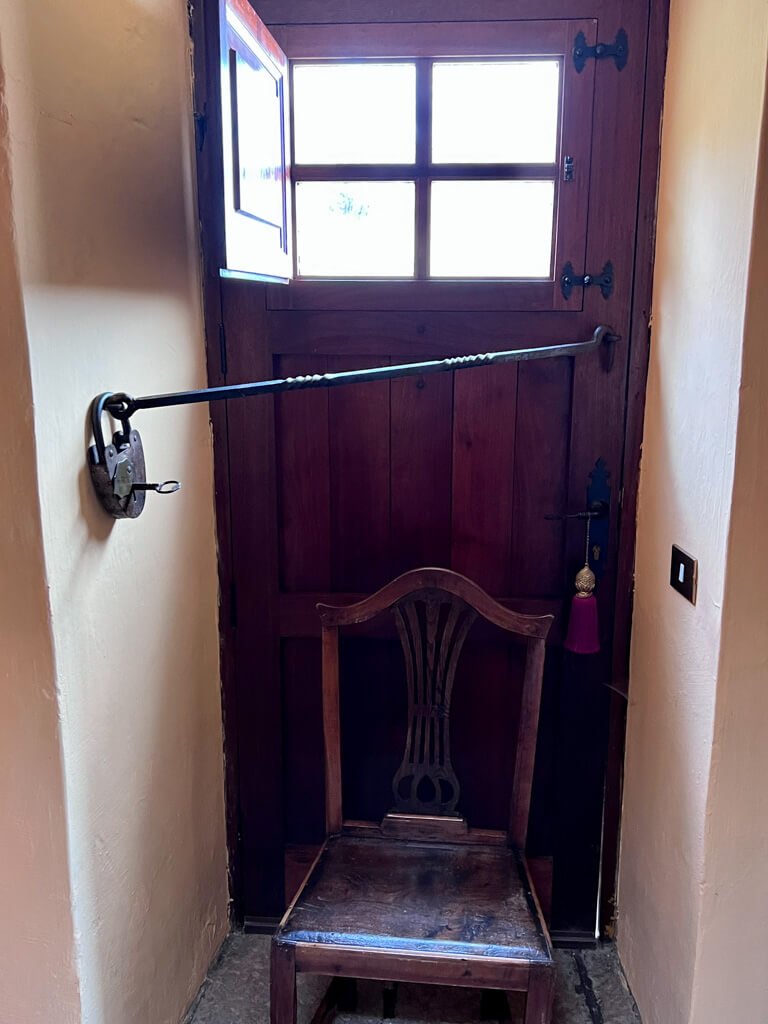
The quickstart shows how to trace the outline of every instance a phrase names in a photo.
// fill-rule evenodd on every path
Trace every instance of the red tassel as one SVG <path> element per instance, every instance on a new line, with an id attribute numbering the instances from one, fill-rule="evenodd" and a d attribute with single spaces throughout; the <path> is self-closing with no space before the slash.
<path id="1" fill-rule="evenodd" d="M 573 597 L 568 628 L 564 646 L 566 650 L 577 654 L 586 655 L 598 653 L 600 648 L 597 601 L 593 593 L 578 593 Z"/>

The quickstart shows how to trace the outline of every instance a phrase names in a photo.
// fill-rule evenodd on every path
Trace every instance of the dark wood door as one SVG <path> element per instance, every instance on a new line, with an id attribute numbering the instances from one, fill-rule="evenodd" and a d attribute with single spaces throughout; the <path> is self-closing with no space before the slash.
<path id="1" fill-rule="evenodd" d="M 528 852 L 552 866 L 554 935 L 583 942 L 594 936 L 603 834 L 609 722 L 620 725 L 631 562 L 633 511 L 622 507 L 622 493 L 634 501 L 647 334 L 644 323 L 655 174 L 653 138 L 658 128 L 659 67 L 648 65 L 649 14 L 657 30 L 664 20 L 649 0 L 418 1 L 260 0 L 258 11 L 287 53 L 347 24 L 345 39 L 375 38 L 383 23 L 496 22 L 535 40 L 537 24 L 563 39 L 564 106 L 557 188 L 563 190 L 562 157 L 577 151 L 575 199 L 560 219 L 549 286 L 451 286 L 400 288 L 378 283 L 278 285 L 209 276 L 208 304 L 220 308 L 221 332 L 208 316 L 211 383 L 313 373 L 514 347 L 586 340 L 602 322 L 620 335 L 610 366 L 596 354 L 231 403 L 215 424 L 223 589 L 229 806 L 236 909 L 245 918 L 273 918 L 285 908 L 285 849 L 319 841 L 324 831 L 318 601 L 341 602 L 371 592 L 401 572 L 423 565 L 450 566 L 519 610 L 552 613 L 556 618 L 548 653 Z M 456 685 L 454 757 L 463 786 L 465 814 L 476 827 L 503 828 L 509 797 L 519 663 L 512 649 L 480 637 L 470 648 Z M 343 661 L 350 685 L 342 708 L 347 760 L 354 766 L 343 784 L 355 817 L 381 816 L 402 750 L 396 642 L 385 631 L 350 638 Z M 602 651 L 582 659 L 562 651 L 574 575 L 584 560 L 584 526 L 580 521 L 545 517 L 584 509 L 590 473 L 601 459 L 609 472 L 610 506 L 598 587 Z M 586 46 L 613 42 L 626 31 L 628 59 L 587 59 L 581 71 L 574 66 L 573 42 L 582 30 Z M 577 286 L 567 298 L 560 284 L 566 258 L 579 275 L 612 265 L 611 289 Z M 616 766 L 608 789 L 615 800 Z"/>

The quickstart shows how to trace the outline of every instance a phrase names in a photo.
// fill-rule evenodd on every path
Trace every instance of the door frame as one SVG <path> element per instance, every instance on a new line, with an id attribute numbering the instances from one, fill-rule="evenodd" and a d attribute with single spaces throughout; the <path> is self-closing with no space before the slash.
<path id="1" fill-rule="evenodd" d="M 615 899 L 621 817 L 622 783 L 629 669 L 638 486 L 652 320 L 651 312 L 661 125 L 670 0 L 650 0 L 644 84 L 640 166 L 632 299 L 619 522 L 618 557 L 610 693 L 610 720 L 605 784 L 602 869 L 599 915 L 600 932 L 611 936 L 616 913 Z M 218 13 L 219 0 L 189 0 L 189 22 L 192 45 L 193 99 L 206 356 L 209 387 L 228 383 L 219 269 L 224 248 L 223 219 L 218 201 L 223 189 L 223 174 L 216 143 L 221 137 L 221 122 Z M 239 769 L 233 641 L 237 613 L 234 588 L 229 461 L 229 421 L 226 402 L 210 406 L 213 433 L 215 502 L 219 583 L 219 620 L 229 885 L 233 920 L 242 924 L 242 869 L 240 845 Z M 499 0 L 480 0 L 472 14 L 474 19 L 499 15 Z M 281 778 L 280 737 L 272 736 L 276 775 Z M 265 929 L 277 922 L 264 920 Z"/>

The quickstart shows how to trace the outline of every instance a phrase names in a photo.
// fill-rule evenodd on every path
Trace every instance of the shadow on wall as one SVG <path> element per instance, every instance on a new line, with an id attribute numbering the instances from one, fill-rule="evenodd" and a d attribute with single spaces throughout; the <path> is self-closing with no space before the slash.
<path id="1" fill-rule="evenodd" d="M 3 296 L 0 335 L 0 494 L 4 499 L 0 537 L 0 828 L 3 871 L 0 876 L 0 1018 L 4 1021 L 56 1021 L 60 1024 L 75 1024 L 81 1020 L 74 952 L 74 935 L 70 904 L 63 774 L 53 652 L 46 587 L 33 432 L 33 408 L 24 313 L 15 251 L 10 183 L 4 53 L 0 45 L 0 288 Z"/>
<path id="2" fill-rule="evenodd" d="M 34 173 L 26 187 L 31 199 L 25 215 L 31 218 L 35 236 L 46 243 L 22 254 L 29 271 L 25 276 L 28 283 L 126 288 L 154 291 L 175 290 L 184 285 L 178 253 L 182 237 L 193 251 L 199 244 L 185 216 L 193 190 L 182 159 L 192 146 L 191 118 L 178 111 L 177 90 L 180 54 L 169 46 L 169 28 L 153 15 L 153 3 L 24 3 L 14 16 L 23 21 L 30 77 L 37 85 L 29 101 L 36 105 L 27 142 Z M 58 100 L 57 80 L 61 76 L 62 53 L 72 62 L 67 87 Z M 179 13 L 170 9 L 168 19 L 175 23 Z M 80 239 L 75 252 L 70 239 Z"/>

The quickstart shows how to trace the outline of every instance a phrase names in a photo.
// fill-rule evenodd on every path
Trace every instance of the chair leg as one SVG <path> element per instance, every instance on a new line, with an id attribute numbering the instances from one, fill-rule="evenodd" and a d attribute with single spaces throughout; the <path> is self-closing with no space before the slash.
<path id="1" fill-rule="evenodd" d="M 295 952 L 292 946 L 272 941 L 271 953 L 270 1004 L 270 1016 L 271 1024 L 296 1024 L 296 987 Z"/>
<path id="2" fill-rule="evenodd" d="M 529 984 L 526 1002 L 524 1024 L 551 1024 L 554 990 L 554 971 L 552 967 L 532 966 L 530 970 Z"/>

